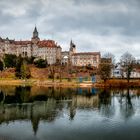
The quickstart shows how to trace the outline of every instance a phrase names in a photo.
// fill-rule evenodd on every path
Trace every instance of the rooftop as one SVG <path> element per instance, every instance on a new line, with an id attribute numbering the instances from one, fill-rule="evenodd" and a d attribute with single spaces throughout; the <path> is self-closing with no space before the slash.
<path id="1" fill-rule="evenodd" d="M 14 44 L 17 45 L 26 45 L 31 44 L 31 41 L 27 41 L 29 40 L 25 41 L 14 41 Z"/>
<path id="2" fill-rule="evenodd" d="M 100 52 L 78 52 L 80 53 L 76 53 L 72 54 L 75 56 L 80 55 L 100 55 Z"/>
<path id="3" fill-rule="evenodd" d="M 41 41 L 40 41 L 36 44 L 40 47 L 48 47 L 53 48 L 57 47 L 57 43 L 56 45 L 55 41 L 51 40 L 43 40 Z"/>

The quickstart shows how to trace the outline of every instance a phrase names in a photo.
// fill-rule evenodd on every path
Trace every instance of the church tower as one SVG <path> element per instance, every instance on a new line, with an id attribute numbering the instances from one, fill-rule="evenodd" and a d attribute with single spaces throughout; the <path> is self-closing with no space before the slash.
<path id="1" fill-rule="evenodd" d="M 39 40 L 40 42 L 39 34 L 37 30 L 36 25 L 33 32 L 32 42 L 36 44 Z"/>

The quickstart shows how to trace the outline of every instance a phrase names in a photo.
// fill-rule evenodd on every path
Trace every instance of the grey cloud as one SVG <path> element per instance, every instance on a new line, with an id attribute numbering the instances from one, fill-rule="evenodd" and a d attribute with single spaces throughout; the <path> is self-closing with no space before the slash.
<path id="1" fill-rule="evenodd" d="M 72 29 L 75 30 L 87 30 L 93 32 L 91 33 L 96 32 L 97 34 L 107 33 L 114 33 L 110 30 L 115 30 L 118 28 L 119 31 L 121 28 L 121 34 L 125 34 L 134 35 L 135 33 L 137 34 L 140 32 L 137 32 L 138 30 L 140 20 L 139 18 L 138 11 L 140 11 L 135 9 L 135 10 L 131 12 L 126 12 L 122 13 L 121 11 L 117 10 L 117 12 L 104 12 L 106 11 L 100 12 L 100 9 L 96 14 L 94 11 L 90 13 L 87 14 L 83 8 L 83 11 L 79 11 L 75 10 L 76 8 L 73 10 L 73 6 L 70 6 L 69 9 L 64 9 L 64 13 L 63 14 L 58 12 L 56 12 L 54 17 L 51 19 L 49 20 L 46 15 L 46 17 L 44 17 L 44 21 L 43 22 L 47 24 L 53 25 L 53 30 L 56 31 L 68 31 Z M 48 13 L 53 13 L 53 11 L 48 11 Z M 70 12 L 72 14 L 66 14 Z M 115 9 L 115 4 L 114 7 Z M 87 11 L 89 10 L 88 8 Z"/>
<path id="2" fill-rule="evenodd" d="M 33 29 L 35 24 L 37 25 L 41 38 L 51 38 L 56 40 L 65 50 L 68 49 L 69 42 L 72 37 L 77 45 L 79 51 L 99 51 L 103 52 L 110 51 L 118 56 L 125 51 L 130 51 L 139 57 L 138 51 L 140 43 L 140 33 L 139 29 L 140 21 L 140 8 L 140 0 L 19 0 L 0 0 L 0 36 L 6 37 L 7 36 L 18 39 L 30 39 L 32 34 Z"/>

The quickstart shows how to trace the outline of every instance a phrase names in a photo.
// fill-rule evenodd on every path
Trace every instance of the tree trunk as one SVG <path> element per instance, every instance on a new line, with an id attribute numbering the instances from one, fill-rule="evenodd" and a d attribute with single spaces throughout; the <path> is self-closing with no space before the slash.
<path id="1" fill-rule="evenodd" d="M 60 82 L 62 82 L 62 74 L 61 65 L 60 67 L 59 76 Z"/>
<path id="2" fill-rule="evenodd" d="M 104 85 L 106 88 L 106 85 L 107 79 L 104 79 Z"/>
<path id="3" fill-rule="evenodd" d="M 55 76 L 53 74 L 53 78 L 52 80 L 54 83 L 55 77 L 54 79 Z"/>

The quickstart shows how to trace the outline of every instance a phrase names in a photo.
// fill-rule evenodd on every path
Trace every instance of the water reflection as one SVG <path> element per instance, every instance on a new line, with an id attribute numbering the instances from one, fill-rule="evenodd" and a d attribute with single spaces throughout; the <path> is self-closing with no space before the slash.
<path id="1" fill-rule="evenodd" d="M 111 93 L 111 91 L 107 89 L 105 89 L 101 91 L 99 95 L 99 109 L 100 113 L 106 117 L 110 117 L 114 115 L 115 114 L 114 101 L 111 99 L 113 99 Z"/>
<path id="2" fill-rule="evenodd" d="M 126 91 L 122 91 L 120 94 L 120 100 L 119 98 L 120 106 L 120 111 L 123 117 L 125 117 L 125 119 L 127 119 L 131 118 L 134 114 L 135 113 L 134 110 L 133 105 L 131 100 L 137 95 L 131 94 L 130 96 L 130 91 L 128 88 Z"/>
<path id="3" fill-rule="evenodd" d="M 32 131 L 34 132 L 34 135 L 40 135 L 44 132 L 39 132 L 39 125 L 43 120 L 44 124 L 48 123 L 57 125 L 61 122 L 61 123 L 66 125 L 68 130 L 70 129 L 68 121 L 73 122 L 74 124 L 80 121 L 81 125 L 85 123 L 85 125 L 89 123 L 89 126 L 94 128 L 91 129 L 96 129 L 90 124 L 96 124 L 97 129 L 103 129 L 104 127 L 108 130 L 113 128 L 108 127 L 109 124 L 113 126 L 116 122 L 128 121 L 137 116 L 140 116 L 140 109 L 139 111 L 140 104 L 139 95 L 139 90 L 133 90 L 129 89 L 123 90 L 96 89 L 92 88 L 78 88 L 46 87 L 18 87 L 2 86 L 0 89 L 0 129 L 3 133 L 2 134 L 0 130 L 0 135 L 6 134 L 6 128 L 4 125 L 10 126 L 12 122 L 23 121 L 29 121 L 32 127 Z M 73 129 L 74 125 L 71 125 L 71 129 Z M 88 127 L 85 131 L 89 132 Z M 95 118 L 92 121 L 91 118 Z M 84 119 L 86 122 L 83 122 Z M 59 122 L 58 124 L 55 122 Z M 98 135 L 95 137 L 99 137 Z M 60 121 L 63 120 L 64 122 Z M 86 114 L 86 119 L 85 117 Z M 16 134 L 15 137 L 16 139 Z M 94 138 L 97 139 L 99 138 Z"/>

